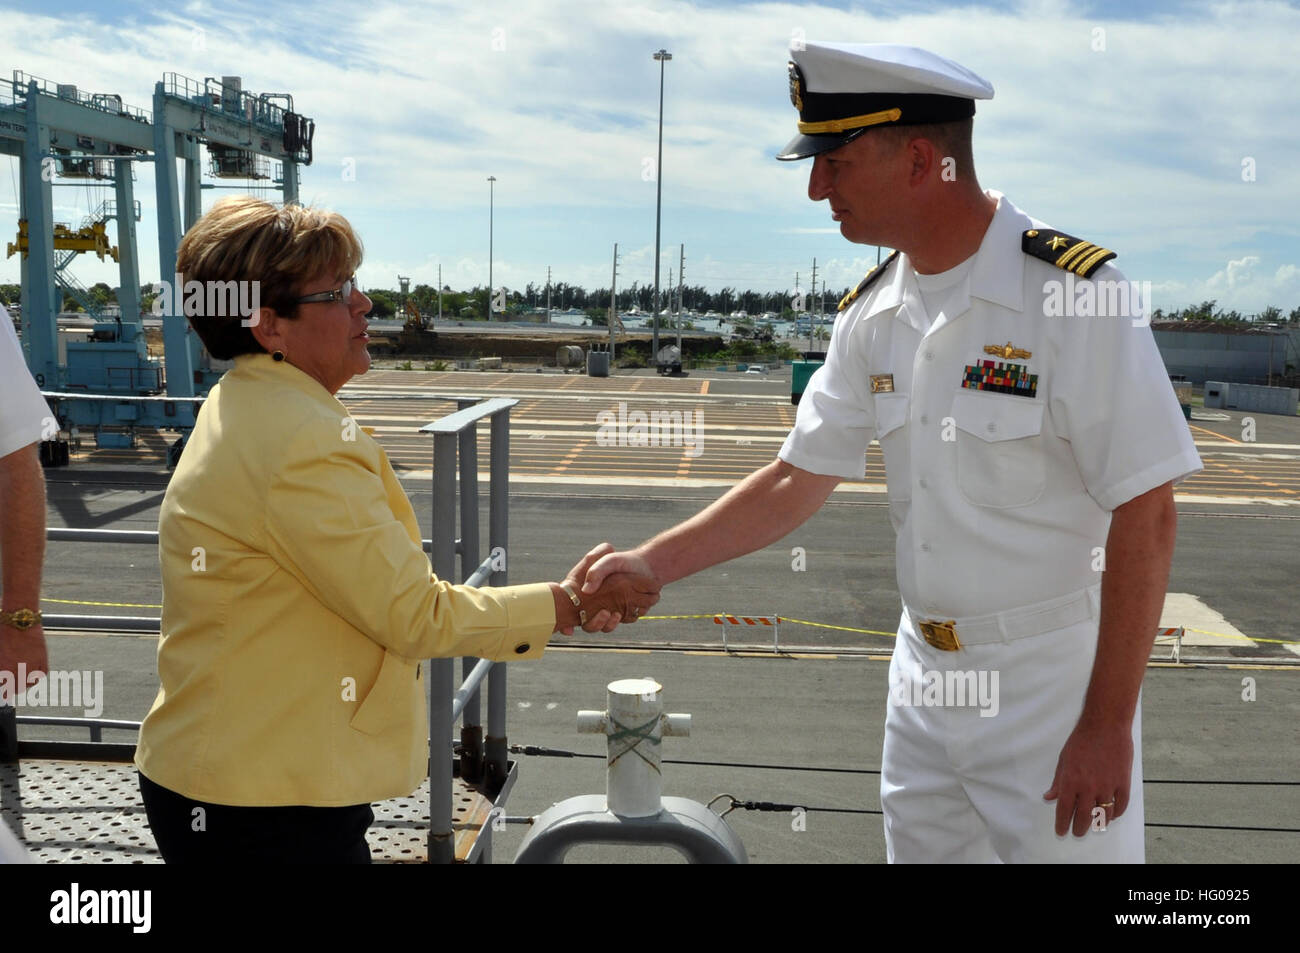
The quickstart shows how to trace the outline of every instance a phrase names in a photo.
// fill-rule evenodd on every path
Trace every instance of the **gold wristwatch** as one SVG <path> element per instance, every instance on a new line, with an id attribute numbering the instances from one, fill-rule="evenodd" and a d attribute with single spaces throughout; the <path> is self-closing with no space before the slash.
<path id="1" fill-rule="evenodd" d="M 0 612 L 0 625 L 12 626 L 20 631 L 25 631 L 40 623 L 42 619 L 42 613 L 38 610 L 22 608 L 12 612 Z"/>

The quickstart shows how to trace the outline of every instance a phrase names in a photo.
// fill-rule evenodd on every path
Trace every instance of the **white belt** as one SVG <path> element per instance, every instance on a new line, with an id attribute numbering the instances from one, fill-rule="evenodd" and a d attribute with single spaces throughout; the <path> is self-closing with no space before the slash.
<path id="1" fill-rule="evenodd" d="M 1058 630 L 1099 616 L 1100 602 L 1100 584 L 1068 595 L 998 613 L 945 620 L 925 617 L 905 606 L 914 631 L 933 647 L 945 651 L 956 651 L 963 647 L 982 644 L 1005 643 Z"/>

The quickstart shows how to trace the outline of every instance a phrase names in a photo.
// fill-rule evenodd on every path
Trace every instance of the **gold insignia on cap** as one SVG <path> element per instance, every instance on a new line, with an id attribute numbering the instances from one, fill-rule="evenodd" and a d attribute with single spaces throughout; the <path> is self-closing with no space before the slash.
<path id="1" fill-rule="evenodd" d="M 1005 359 L 1027 359 L 1032 356 L 1031 351 L 1015 348 L 1009 340 L 1005 345 L 988 345 L 984 347 L 984 353 Z"/>
<path id="2" fill-rule="evenodd" d="M 805 88 L 803 76 L 798 65 L 792 61 L 788 63 L 790 99 L 795 108 L 802 114 L 803 102 L 802 94 Z"/>
<path id="3" fill-rule="evenodd" d="M 1062 236 L 1056 235 L 1048 243 L 1050 249 L 1054 251 L 1069 244 L 1069 240 Z"/>
<path id="4" fill-rule="evenodd" d="M 1039 233 L 1037 229 L 1030 229 L 1025 233 L 1027 237 L 1031 238 L 1036 237 Z"/>
<path id="5" fill-rule="evenodd" d="M 870 376 L 870 387 L 872 393 L 890 393 L 894 391 L 894 387 L 892 374 L 884 374 Z"/>
<path id="6" fill-rule="evenodd" d="M 901 108 L 891 108 L 872 113 L 844 118 L 814 122 L 799 122 L 798 127 L 800 132 L 806 135 L 833 133 L 840 133 L 879 124 L 898 121 L 902 114 Z"/>

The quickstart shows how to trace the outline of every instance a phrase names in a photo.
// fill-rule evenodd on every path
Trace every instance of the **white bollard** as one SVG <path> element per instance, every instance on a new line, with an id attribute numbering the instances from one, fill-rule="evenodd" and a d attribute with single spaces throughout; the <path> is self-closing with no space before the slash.
<path id="1" fill-rule="evenodd" d="M 644 817 L 658 815 L 662 810 L 661 738 L 665 736 L 689 736 L 691 716 L 686 714 L 662 714 L 662 687 L 654 678 L 619 679 L 607 685 L 607 712 L 579 711 L 577 730 L 581 733 L 601 733 L 607 735 L 607 808 L 614 814 L 626 817 Z"/>

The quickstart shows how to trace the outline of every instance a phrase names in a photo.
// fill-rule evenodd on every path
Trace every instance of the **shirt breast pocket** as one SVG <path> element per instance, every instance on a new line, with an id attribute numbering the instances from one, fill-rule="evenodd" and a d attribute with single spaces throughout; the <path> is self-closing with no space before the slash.
<path id="1" fill-rule="evenodd" d="M 876 438 L 885 460 L 888 497 L 893 502 L 910 500 L 910 458 L 905 425 L 908 419 L 910 401 L 908 394 L 890 393 L 879 393 L 873 397 L 876 422 Z"/>
<path id="2" fill-rule="evenodd" d="M 1018 397 L 963 390 L 954 395 L 953 416 L 957 431 L 957 485 L 967 501 L 976 505 L 1003 508 L 1027 505 L 1034 502 L 1042 495 L 1046 480 L 1046 463 L 1042 441 L 1043 403 Z"/>

